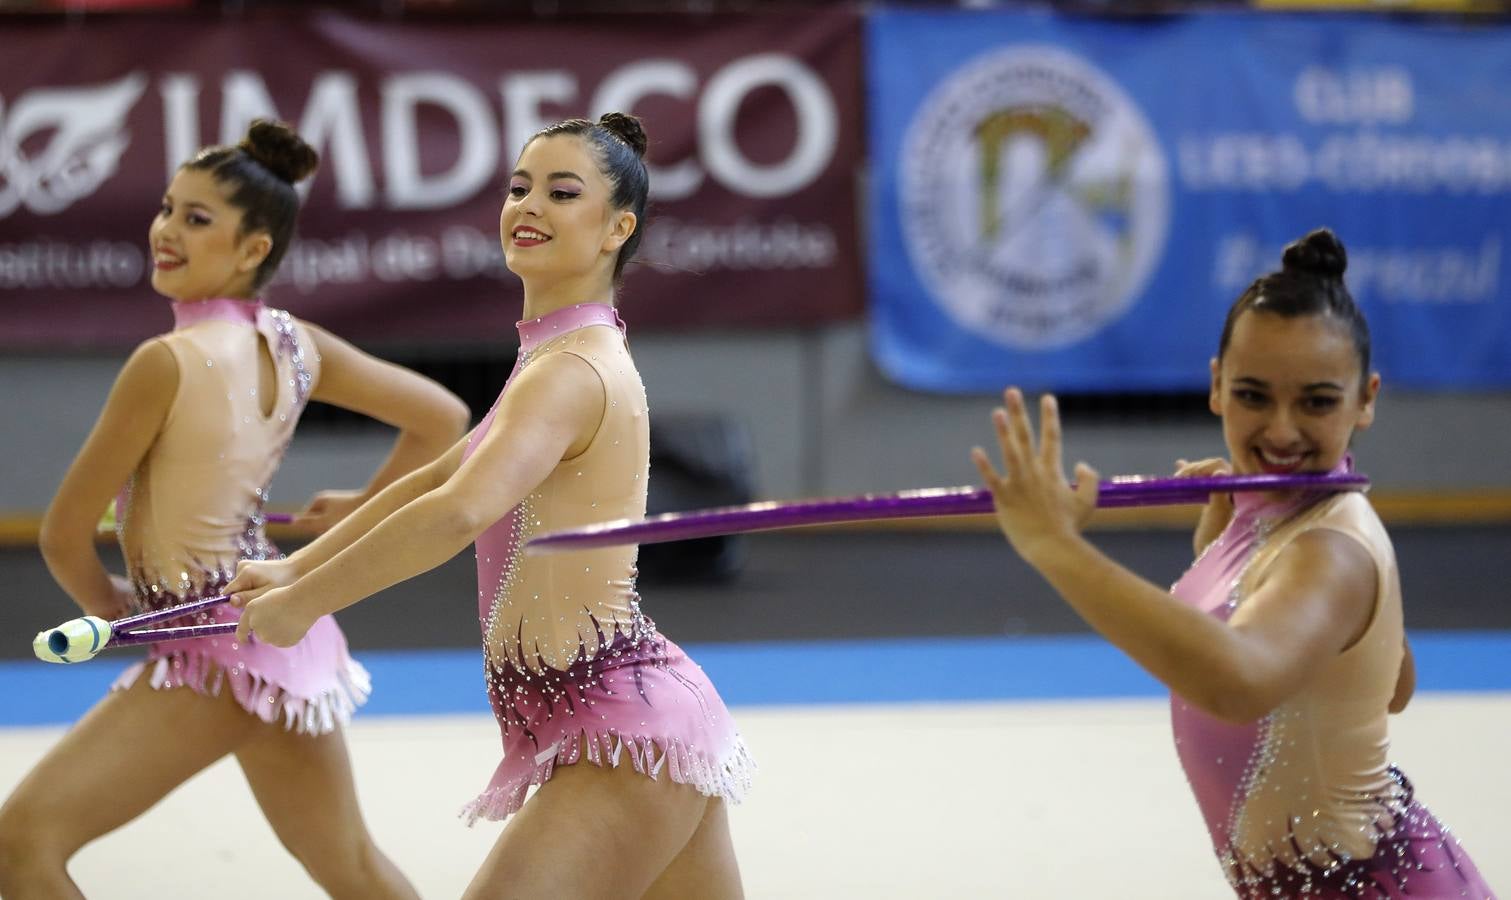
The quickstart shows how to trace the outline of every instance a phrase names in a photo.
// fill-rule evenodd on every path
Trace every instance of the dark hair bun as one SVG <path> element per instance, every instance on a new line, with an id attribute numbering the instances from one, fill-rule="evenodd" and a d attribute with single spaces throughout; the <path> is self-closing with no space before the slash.
<path id="1" fill-rule="evenodd" d="M 648 144 L 647 137 L 638 117 L 618 112 L 611 112 L 601 115 L 597 124 L 617 137 L 630 147 L 637 156 L 644 157 Z"/>
<path id="2" fill-rule="evenodd" d="M 1282 262 L 1284 269 L 1305 272 L 1321 277 L 1342 278 L 1347 266 L 1347 255 L 1343 244 L 1332 231 L 1326 228 L 1320 228 L 1289 244 L 1284 250 Z"/>
<path id="3" fill-rule="evenodd" d="M 315 171 L 319 162 L 319 154 L 285 123 L 263 119 L 256 119 L 250 124 L 247 134 L 237 146 L 280 179 L 292 184 L 298 183 Z"/>

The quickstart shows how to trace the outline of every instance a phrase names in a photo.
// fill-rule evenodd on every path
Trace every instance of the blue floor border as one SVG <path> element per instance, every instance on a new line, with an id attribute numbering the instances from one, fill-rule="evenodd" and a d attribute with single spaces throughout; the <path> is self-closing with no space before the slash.
<path id="1" fill-rule="evenodd" d="M 703 666 L 727 702 L 733 706 L 911 703 L 1157 697 L 1165 693 L 1157 682 L 1104 641 L 1090 636 L 972 637 L 692 645 L 684 649 Z M 364 651 L 357 656 L 373 675 L 375 693 L 361 715 L 415 715 L 489 712 L 482 688 L 480 650 Z M 77 719 L 109 686 L 127 660 L 105 656 L 84 665 L 62 666 L 32 661 L 0 661 L 0 727 L 67 723 Z M 1511 691 L 1511 631 L 1412 632 L 1421 692 Z"/>

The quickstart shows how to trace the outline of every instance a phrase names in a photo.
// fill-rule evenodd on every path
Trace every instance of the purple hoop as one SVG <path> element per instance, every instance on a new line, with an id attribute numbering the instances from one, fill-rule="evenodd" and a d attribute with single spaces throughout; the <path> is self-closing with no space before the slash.
<path id="1" fill-rule="evenodd" d="M 540 554 L 634 543 L 651 543 L 815 525 L 878 520 L 983 514 L 994 509 L 989 490 L 981 487 L 951 487 L 788 502 L 773 501 L 653 516 L 638 520 L 623 519 L 540 535 L 526 543 L 526 553 Z M 1307 474 L 1283 475 L 1237 475 L 1182 478 L 1149 476 L 1118 476 L 1101 481 L 1096 506 L 1106 508 L 1203 503 L 1211 493 L 1296 490 L 1339 491 L 1368 489 L 1368 478 L 1360 474 Z"/>

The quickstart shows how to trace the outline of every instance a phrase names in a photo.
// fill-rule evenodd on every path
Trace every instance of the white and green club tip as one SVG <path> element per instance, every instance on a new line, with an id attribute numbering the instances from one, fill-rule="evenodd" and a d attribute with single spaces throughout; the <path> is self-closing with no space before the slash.
<path id="1" fill-rule="evenodd" d="M 34 653 L 39 660 L 55 663 L 75 663 L 93 658 L 107 643 L 111 635 L 111 623 L 96 616 L 84 616 L 66 622 L 55 628 L 39 632 L 33 643 Z"/>

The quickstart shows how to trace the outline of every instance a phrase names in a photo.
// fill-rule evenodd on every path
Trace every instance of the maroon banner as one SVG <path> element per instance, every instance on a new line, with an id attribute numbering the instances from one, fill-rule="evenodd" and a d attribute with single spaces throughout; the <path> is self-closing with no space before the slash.
<path id="1" fill-rule="evenodd" d="M 146 234 L 165 185 L 177 166 L 204 144 L 235 143 L 255 116 L 288 120 L 321 152 L 322 164 L 309 186 L 299 232 L 266 299 L 355 340 L 478 341 L 510 335 L 522 303 L 520 284 L 504 267 L 497 222 L 508 170 L 525 139 L 549 121 L 617 109 L 641 115 L 651 140 L 652 201 L 639 264 L 628 269 L 620 303 L 633 327 L 799 327 L 856 316 L 862 305 L 857 243 L 855 177 L 861 153 L 860 23 L 853 11 L 748 16 L 624 16 L 567 22 L 434 21 L 394 23 L 325 12 L 260 14 L 232 22 L 194 18 L 111 19 L 70 24 L 18 21 L 0 26 L 0 347 L 123 347 L 168 327 L 170 315 L 150 288 Z"/>

